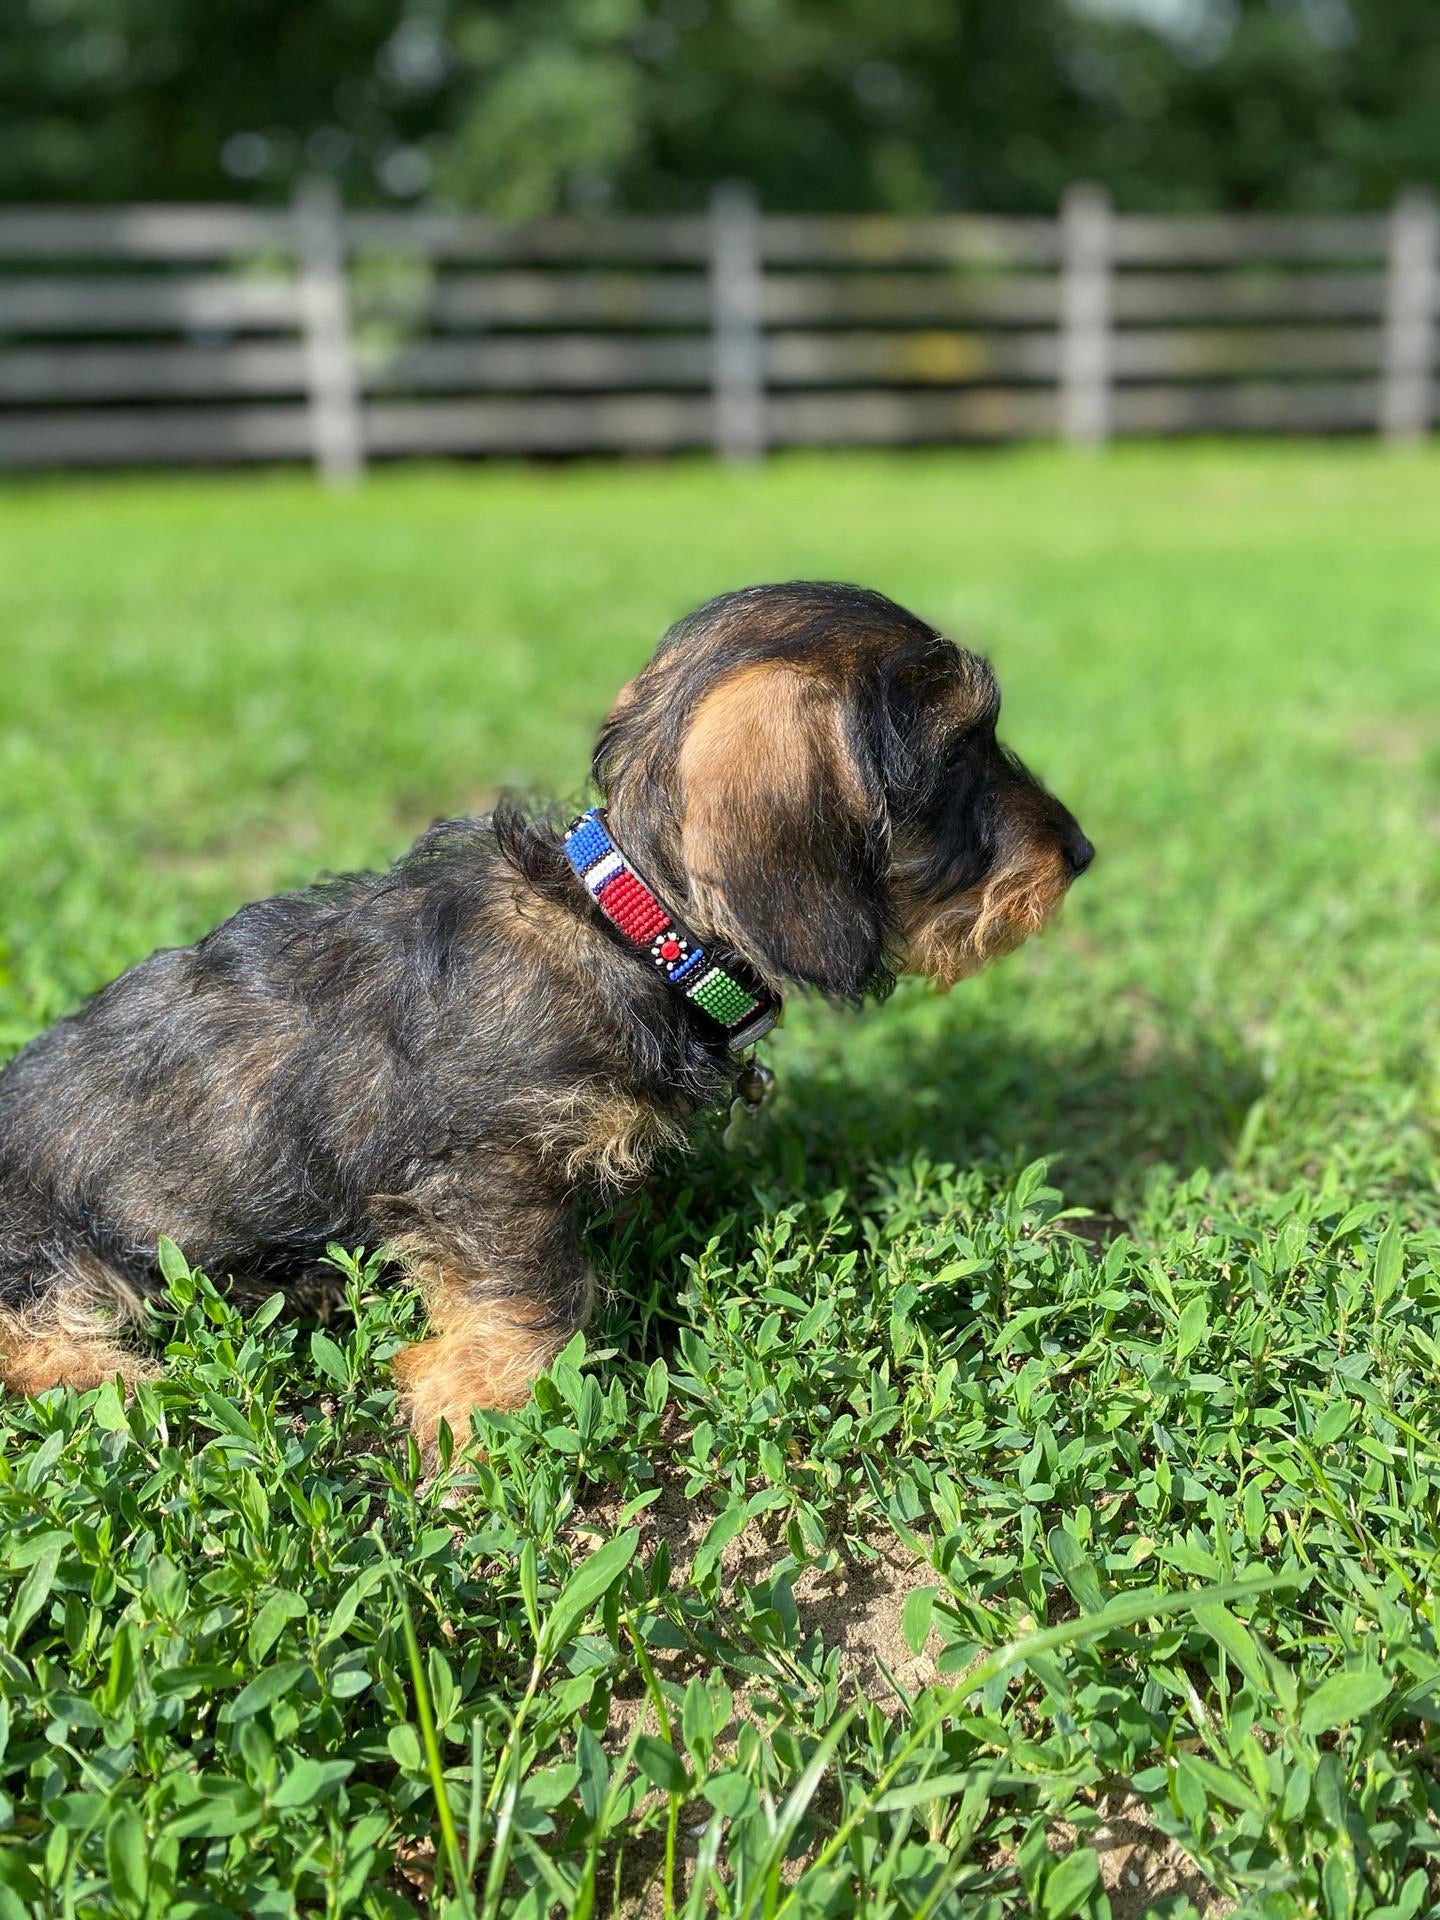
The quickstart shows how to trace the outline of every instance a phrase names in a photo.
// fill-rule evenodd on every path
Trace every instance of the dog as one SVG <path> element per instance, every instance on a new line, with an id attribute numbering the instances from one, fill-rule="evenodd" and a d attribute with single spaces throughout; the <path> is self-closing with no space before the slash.
<path id="1" fill-rule="evenodd" d="M 153 1370 L 127 1337 L 159 1283 L 157 1240 L 168 1235 L 197 1266 L 252 1295 L 283 1289 L 297 1301 L 325 1275 L 327 1245 L 378 1247 L 424 1294 L 430 1335 L 399 1353 L 393 1368 L 413 1432 L 432 1453 L 441 1420 L 463 1440 L 474 1408 L 513 1409 L 586 1318 L 593 1284 L 579 1236 L 587 1205 L 642 1178 L 659 1152 L 682 1145 L 695 1116 L 733 1096 L 737 1066 L 795 986 L 843 1003 L 886 994 L 903 971 L 951 985 L 1038 931 L 1094 854 L 1074 817 L 995 739 L 1000 693 L 989 665 L 875 591 L 799 581 L 727 593 L 676 625 L 617 700 L 596 742 L 592 774 L 603 803 L 571 826 L 507 800 L 491 816 L 438 822 L 387 873 L 342 877 L 246 906 L 192 947 L 156 952 L 30 1043 L 0 1075 L 0 1384 L 17 1393 L 140 1379 Z"/>

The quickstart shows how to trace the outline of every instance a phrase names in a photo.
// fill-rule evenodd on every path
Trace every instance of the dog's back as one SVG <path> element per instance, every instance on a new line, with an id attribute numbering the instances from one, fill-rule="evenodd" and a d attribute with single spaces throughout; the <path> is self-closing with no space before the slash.
<path id="1" fill-rule="evenodd" d="M 154 1277 L 157 1238 L 167 1234 L 216 1275 L 282 1279 L 322 1257 L 328 1242 L 361 1238 L 366 1197 L 380 1190 L 402 1191 L 415 1162 L 434 1150 L 447 1118 L 435 1084 L 436 1038 L 450 993 L 464 992 L 477 960 L 486 900 L 496 883 L 494 836 L 478 821 L 451 828 L 449 858 L 416 852 L 387 875 L 350 878 L 246 906 L 193 947 L 156 953 L 102 990 L 78 1013 L 41 1034 L 0 1073 L 0 1303 L 21 1308 L 57 1274 L 106 1264 L 127 1284 L 143 1288 Z"/>

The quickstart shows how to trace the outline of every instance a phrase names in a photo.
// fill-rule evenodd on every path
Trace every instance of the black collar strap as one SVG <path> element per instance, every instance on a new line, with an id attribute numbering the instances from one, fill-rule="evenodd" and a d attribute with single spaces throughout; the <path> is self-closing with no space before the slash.
<path id="1" fill-rule="evenodd" d="M 606 918 L 631 948 L 650 959 L 672 988 L 724 1033 L 730 1051 L 739 1053 L 750 1047 L 776 1024 L 783 1008 L 779 999 L 728 954 L 722 968 L 674 918 L 614 842 L 601 808 L 583 812 L 566 832 L 565 851 L 573 869 Z"/>

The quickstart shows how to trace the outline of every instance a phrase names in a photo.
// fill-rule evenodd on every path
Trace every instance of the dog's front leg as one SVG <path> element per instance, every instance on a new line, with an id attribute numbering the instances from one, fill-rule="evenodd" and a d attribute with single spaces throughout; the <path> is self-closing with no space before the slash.
<path id="1" fill-rule="evenodd" d="M 433 1230 L 407 1234 L 396 1250 L 425 1297 L 432 1336 L 401 1351 L 393 1365 L 411 1426 L 427 1455 L 432 1455 L 439 1422 L 445 1419 L 460 1446 L 469 1439 L 472 1409 L 510 1410 L 525 1403 L 533 1382 L 586 1321 L 594 1285 L 567 1205 L 544 1205 L 531 1198 L 521 1205 L 491 1209 L 482 1234 L 454 1234 Z"/>

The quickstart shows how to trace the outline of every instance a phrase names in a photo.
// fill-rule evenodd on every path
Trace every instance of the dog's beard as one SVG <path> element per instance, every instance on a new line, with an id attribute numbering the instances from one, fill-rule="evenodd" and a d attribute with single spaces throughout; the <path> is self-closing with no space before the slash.
<path id="1" fill-rule="evenodd" d="M 918 901 L 904 916 L 905 972 L 926 977 L 945 990 L 1015 950 L 1047 923 L 1068 890 L 1069 875 L 1060 853 L 1048 848 L 1040 850 L 1025 849 L 1004 860 L 983 882 L 943 901 Z"/>

